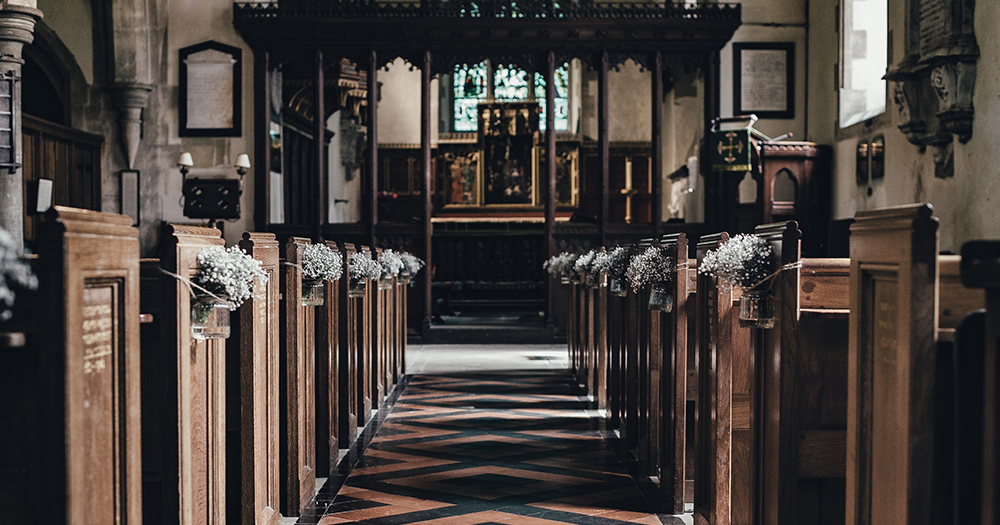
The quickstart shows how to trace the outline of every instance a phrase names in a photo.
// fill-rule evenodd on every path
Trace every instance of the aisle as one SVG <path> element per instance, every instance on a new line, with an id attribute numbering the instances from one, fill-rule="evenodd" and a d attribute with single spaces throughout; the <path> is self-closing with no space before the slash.
<path id="1" fill-rule="evenodd" d="M 661 523 L 604 439 L 595 412 L 589 410 L 574 381 L 565 373 L 538 370 L 413 376 L 343 486 L 318 522 L 322 524 L 360 523 L 456 525 L 490 523 L 535 525 L 566 523 L 590 524 Z"/>

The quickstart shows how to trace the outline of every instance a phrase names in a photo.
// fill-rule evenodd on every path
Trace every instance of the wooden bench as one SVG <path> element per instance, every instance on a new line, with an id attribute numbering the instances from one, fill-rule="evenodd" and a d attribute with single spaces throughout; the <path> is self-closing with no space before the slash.
<path id="1" fill-rule="evenodd" d="M 610 287 L 607 300 L 606 316 L 602 320 L 607 328 L 607 352 L 608 368 L 607 373 L 608 423 L 611 428 L 621 430 L 624 418 L 624 387 L 625 383 L 624 370 L 624 358 L 625 328 L 628 296 L 623 297 L 610 293 Z"/>
<path id="2" fill-rule="evenodd" d="M 375 393 L 372 368 L 374 365 L 373 361 L 372 324 L 372 305 L 377 294 L 378 280 L 368 280 L 364 296 L 355 300 L 357 310 L 356 319 L 358 329 L 357 336 L 356 356 L 357 388 L 357 410 L 359 427 L 366 425 L 371 418 Z M 362 246 L 359 251 L 366 254 L 375 259 L 370 247 Z"/>
<path id="3" fill-rule="evenodd" d="M 637 409 L 638 413 L 637 458 L 646 473 L 651 476 L 659 476 L 660 472 L 662 445 L 660 437 L 663 424 L 661 403 L 662 389 L 661 379 L 662 355 L 661 320 L 662 313 L 658 310 L 650 310 L 648 306 L 651 292 L 651 286 L 644 286 L 638 292 L 635 305 L 638 316 L 638 330 L 635 374 L 637 378 Z M 655 239 L 643 239 L 640 243 L 640 253 L 650 247 L 659 247 L 659 242 Z"/>
<path id="4" fill-rule="evenodd" d="M 754 435 L 751 430 L 752 408 L 751 397 L 755 375 L 751 353 L 750 331 L 738 327 L 738 306 L 739 290 L 725 290 L 714 277 L 699 275 L 697 288 L 698 366 L 696 413 L 696 458 L 694 486 L 694 520 L 696 524 L 724 525 L 750 523 L 754 516 L 734 513 L 733 509 L 749 509 L 753 476 L 750 460 Z M 697 247 L 697 260 L 700 267 L 706 253 L 717 248 L 730 237 L 726 232 L 701 237 Z"/>
<path id="5" fill-rule="evenodd" d="M 229 452 L 231 467 L 228 474 L 227 500 L 230 504 L 229 522 L 262 525 L 276 525 L 281 518 L 280 473 L 281 397 L 279 393 L 282 348 L 279 336 L 280 310 L 280 279 L 279 244 L 274 234 L 246 232 L 239 244 L 241 249 L 260 262 L 267 277 L 266 286 L 258 280 L 253 296 L 244 303 L 233 317 L 232 333 L 227 342 L 227 389 L 229 401 L 227 408 L 228 441 L 235 448 Z"/>
<path id="6" fill-rule="evenodd" d="M 338 315 L 338 324 L 341 329 L 337 333 L 339 354 L 338 365 L 338 428 L 339 432 L 338 441 L 346 448 L 356 440 L 359 423 L 358 409 L 361 405 L 359 401 L 358 360 L 360 353 L 360 334 L 361 322 L 358 303 L 363 299 L 353 298 L 349 295 L 351 258 L 356 251 L 355 246 L 350 243 L 344 243 L 341 247 L 341 254 L 344 260 L 344 274 L 339 282 Z"/>
<path id="7" fill-rule="evenodd" d="M 949 477 L 940 471 L 950 469 L 951 451 L 947 429 L 942 428 L 942 403 L 950 394 L 941 356 L 946 354 L 958 320 L 972 309 L 985 305 L 983 293 L 959 287 L 957 256 L 938 256 L 937 219 L 933 217 L 930 205 L 920 204 L 858 213 L 851 228 L 851 308 L 849 341 L 846 524 L 890 523 L 910 524 L 941 523 L 954 511 L 954 499 L 949 494 Z"/>
<path id="8" fill-rule="evenodd" d="M 0 489 L 4 523 L 142 523 L 140 410 L 139 285 L 139 254 L 138 233 L 129 217 L 57 206 L 48 212 L 41 227 L 38 259 L 31 261 L 40 283 L 39 292 L 17 291 L 14 318 L 4 326 L 17 330 L 0 338 L 4 364 L 0 377 L 0 410 L 7 428 L 0 439 L 0 469 L 4 474 Z"/>
<path id="9" fill-rule="evenodd" d="M 688 439 L 688 425 L 693 426 L 693 420 L 688 421 L 688 412 L 693 409 L 694 398 L 688 384 L 689 371 L 694 367 L 694 359 L 688 359 L 689 310 L 694 306 L 695 297 L 693 283 L 689 274 L 696 271 L 696 260 L 688 260 L 688 241 L 686 233 L 664 235 L 659 242 L 666 255 L 675 262 L 673 285 L 675 304 L 671 312 L 659 314 L 659 338 L 651 334 L 651 339 L 660 341 L 660 352 L 662 356 L 660 382 L 662 416 L 659 421 L 660 438 L 658 442 L 660 462 L 659 476 L 661 489 L 673 512 L 679 514 L 684 512 L 684 503 L 692 501 L 693 469 L 688 469 L 688 461 L 694 459 L 693 440 Z"/>
<path id="10" fill-rule="evenodd" d="M 315 421 L 315 324 L 314 307 L 303 307 L 301 297 L 303 251 L 311 242 L 308 238 L 290 237 L 285 246 L 285 263 L 283 267 L 281 336 L 283 341 L 281 361 L 282 397 L 281 440 L 282 464 L 282 493 L 283 505 L 281 512 L 286 516 L 299 516 L 316 492 Z"/>
<path id="11" fill-rule="evenodd" d="M 316 309 L 316 362 L 315 366 L 316 396 L 316 467 L 318 476 L 327 477 L 335 467 L 339 455 L 340 419 L 341 406 L 339 361 L 340 355 L 340 296 L 343 283 L 348 280 L 346 271 L 338 281 L 327 281 L 324 285 L 325 303 Z M 325 245 L 335 252 L 339 251 L 338 244 L 326 240 Z M 346 442 L 344 446 L 349 446 L 351 442 Z"/>

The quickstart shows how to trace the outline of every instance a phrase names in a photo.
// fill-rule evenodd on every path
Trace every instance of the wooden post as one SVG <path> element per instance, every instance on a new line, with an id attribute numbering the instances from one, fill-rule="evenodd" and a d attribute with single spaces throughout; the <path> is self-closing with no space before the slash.
<path id="1" fill-rule="evenodd" d="M 378 170 L 379 166 L 378 143 L 378 84 L 377 79 L 379 63 L 376 50 L 371 50 L 369 54 L 369 64 L 367 78 L 367 97 L 368 125 L 367 134 L 368 156 L 366 170 L 367 178 L 366 182 L 368 187 L 366 190 L 369 194 L 368 210 L 369 214 L 369 237 L 368 242 L 370 246 L 376 246 L 376 226 L 378 222 Z"/>
<path id="2" fill-rule="evenodd" d="M 327 189 L 328 175 L 325 164 L 327 156 L 326 127 L 324 58 L 322 50 L 316 49 L 316 75 L 315 106 L 316 114 L 315 119 L 316 167 L 316 193 L 314 197 L 316 199 L 315 236 L 318 240 L 322 238 L 322 227 L 327 221 L 327 205 L 329 199 Z"/>
<path id="3" fill-rule="evenodd" d="M 344 261 L 344 275 L 339 283 L 338 322 L 340 329 L 337 334 L 339 355 L 338 395 L 337 404 L 339 412 L 339 441 L 347 449 L 357 437 L 358 419 L 358 388 L 357 378 L 360 320 L 357 316 L 359 299 L 353 298 L 349 296 L 351 257 L 356 252 L 353 244 L 345 242 L 341 251 Z"/>
<path id="4" fill-rule="evenodd" d="M 282 425 L 283 481 L 284 508 L 281 512 L 287 516 L 299 516 L 315 492 L 315 424 L 314 347 L 315 341 L 313 307 L 303 307 L 301 303 L 302 275 L 301 266 L 305 247 L 311 243 L 308 238 L 290 237 L 285 248 L 285 262 L 290 263 L 284 267 L 282 335 L 284 339 L 284 353 L 282 357 L 284 386 L 283 390 L 284 396 Z"/>
<path id="5" fill-rule="evenodd" d="M 652 53 L 651 61 L 652 101 L 651 108 L 652 112 L 651 149 L 651 160 L 652 168 L 649 174 L 652 184 L 652 206 L 651 210 L 654 235 L 658 235 L 661 229 L 663 196 L 662 189 L 663 151 L 662 126 L 663 110 L 663 79 L 662 56 L 659 50 Z"/>
<path id="6" fill-rule="evenodd" d="M 239 308 L 238 322 L 239 332 L 232 335 L 229 340 L 237 343 L 237 360 L 227 363 L 231 370 L 235 368 L 237 380 L 240 401 L 235 419 L 239 420 L 240 476 L 230 486 L 229 499 L 233 505 L 240 504 L 239 516 L 243 524 L 276 525 L 280 517 L 280 434 L 280 331 L 279 292 L 280 288 L 279 245 L 273 233 L 244 233 L 240 246 L 245 252 L 260 262 L 267 275 L 266 285 L 258 280 L 254 295 Z"/>
<path id="7" fill-rule="evenodd" d="M 318 476 L 325 477 L 329 475 L 335 466 L 339 451 L 338 445 L 339 427 L 339 338 L 339 303 L 341 286 L 340 281 L 326 281 L 324 285 L 325 300 L 323 305 L 316 308 L 316 435 L 316 470 Z M 326 245 L 335 252 L 339 251 L 337 244 L 331 241 L 325 241 Z M 348 279 L 347 275 L 342 275 L 341 281 Z"/>
<path id="8" fill-rule="evenodd" d="M 371 353 L 372 357 L 368 372 L 372 387 L 371 393 L 372 397 L 372 408 L 377 409 L 384 398 L 386 391 L 383 371 L 385 364 L 384 353 L 386 340 L 385 323 L 387 292 L 381 288 L 381 279 L 372 280 L 373 291 L 368 311 L 371 319 L 370 327 Z M 373 259 L 380 263 L 384 251 L 380 248 L 373 248 Z"/>
<path id="9" fill-rule="evenodd" d="M 556 202 L 557 204 L 556 185 L 556 159 L 555 100 L 556 96 L 555 81 L 554 77 L 556 68 L 554 51 L 549 50 L 546 55 L 544 77 L 546 88 L 545 95 L 546 129 L 545 135 L 546 143 L 545 172 L 546 176 L 545 191 L 545 259 L 555 256 L 556 250 L 554 235 Z M 554 329 L 553 309 L 555 304 L 555 280 L 549 275 L 547 290 L 546 321 L 548 327 Z"/>
<path id="10" fill-rule="evenodd" d="M 126 216 L 56 206 L 48 212 L 40 240 L 40 293 L 18 293 L 18 309 L 31 314 L 28 338 L 10 347 L 0 341 L 5 360 L 0 387 L 0 407 L 6 428 L 0 467 L 6 472 L 0 496 L 9 508 L 2 519 L 14 523 L 142 523 L 142 464 L 140 406 L 139 257 L 138 232 Z"/>
<path id="11" fill-rule="evenodd" d="M 269 52 L 265 50 L 254 51 L 255 60 L 254 71 L 254 120 L 256 127 L 254 134 L 255 161 L 254 170 L 254 222 L 260 230 L 266 228 L 270 223 L 270 199 L 271 141 L 270 129 L 271 123 L 271 111 L 270 67 Z"/>
<path id="12" fill-rule="evenodd" d="M 600 201 L 600 225 L 601 245 L 608 245 L 607 229 L 610 221 L 609 212 L 609 202 L 610 188 L 609 184 L 610 162 L 609 109 L 609 61 L 607 51 L 602 51 L 599 56 L 598 67 L 598 155 L 601 172 Z"/>
<path id="13" fill-rule="evenodd" d="M 356 302 L 357 312 L 356 320 L 358 329 L 356 350 L 357 376 L 357 403 L 358 425 L 363 426 L 367 424 L 371 417 L 374 393 L 371 369 L 373 365 L 372 338 L 372 314 L 371 307 L 377 293 L 377 280 L 368 280 L 364 297 L 358 298 Z M 369 247 L 361 246 L 360 251 L 375 259 L 374 255 Z"/>
<path id="14" fill-rule="evenodd" d="M 425 268 L 423 272 L 423 303 L 424 309 L 421 327 L 425 336 L 428 332 L 432 313 L 432 283 L 433 273 L 432 242 L 433 226 L 431 220 L 433 210 L 431 196 L 432 183 L 431 148 L 431 73 L 432 61 L 430 51 L 425 50 L 423 54 L 423 66 L 421 70 L 421 149 L 422 183 L 422 218 L 424 227 L 423 234 Z"/>
<path id="15" fill-rule="evenodd" d="M 694 423 L 687 418 L 688 402 L 688 367 L 687 350 L 689 283 L 688 273 L 695 261 L 688 261 L 688 240 L 685 233 L 664 235 L 660 244 L 676 264 L 672 286 L 674 290 L 675 304 L 672 312 L 663 316 L 661 334 L 663 359 L 660 384 L 663 398 L 660 447 L 662 451 L 660 469 L 661 491 L 668 500 L 674 513 L 684 513 L 686 480 L 694 473 L 686 471 L 688 426 Z"/>

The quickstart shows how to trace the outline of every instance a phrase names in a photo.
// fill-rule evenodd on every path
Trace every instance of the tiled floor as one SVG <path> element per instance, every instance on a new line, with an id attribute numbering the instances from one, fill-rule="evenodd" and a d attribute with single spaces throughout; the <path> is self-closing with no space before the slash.
<path id="1" fill-rule="evenodd" d="M 462 525 L 503 523 L 533 525 L 568 523 L 582 524 L 683 523 L 680 518 L 654 513 L 661 505 L 648 483 L 637 484 L 604 437 L 601 422 L 580 389 L 565 370 L 565 347 L 479 347 L 408 347 L 408 371 L 413 374 L 392 408 L 378 411 L 381 420 L 369 425 L 365 436 L 370 442 L 362 455 L 353 450 L 318 495 L 316 513 L 300 521 L 328 525 L 348 523 Z"/>

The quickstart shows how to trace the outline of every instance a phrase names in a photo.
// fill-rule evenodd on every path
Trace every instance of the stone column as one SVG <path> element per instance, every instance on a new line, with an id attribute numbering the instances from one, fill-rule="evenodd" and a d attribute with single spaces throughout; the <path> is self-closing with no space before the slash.
<path id="1" fill-rule="evenodd" d="M 139 82 L 119 82 L 109 88 L 114 106 L 118 113 L 121 139 L 128 167 L 133 169 L 142 135 L 143 111 L 148 105 L 150 93 L 153 89 L 153 85 Z"/>
<path id="2" fill-rule="evenodd" d="M 21 57 L 23 45 L 33 42 L 34 23 L 42 17 L 41 11 L 37 9 L 35 0 L 14 0 L 14 2 L 0 2 L 0 74 L 12 74 L 20 80 L 23 61 Z M 16 246 L 23 246 L 23 216 L 24 210 L 23 175 L 21 167 L 14 170 L 0 170 L 0 227 L 9 232 L 14 239 Z M 21 91 L 20 83 L 15 81 L 12 96 L 13 161 L 22 164 Z"/>

